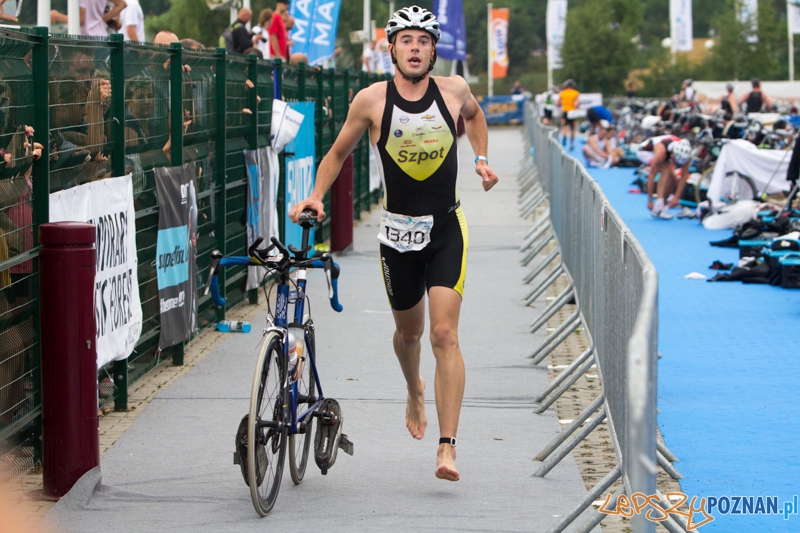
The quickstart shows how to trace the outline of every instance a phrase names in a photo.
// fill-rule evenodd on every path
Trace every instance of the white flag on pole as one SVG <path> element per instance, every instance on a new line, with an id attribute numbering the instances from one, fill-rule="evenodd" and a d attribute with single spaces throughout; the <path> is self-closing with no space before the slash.
<path id="1" fill-rule="evenodd" d="M 687 52 L 693 49 L 692 7 L 692 0 L 670 0 L 670 13 L 671 35 L 673 42 L 673 50 L 683 52 Z"/>
<path id="2" fill-rule="evenodd" d="M 791 31 L 794 35 L 800 33 L 800 1 L 794 0 L 787 0 L 787 10 L 789 13 L 789 19 L 791 26 Z"/>
<path id="3" fill-rule="evenodd" d="M 743 0 L 741 4 L 741 9 L 738 16 L 739 21 L 743 24 L 749 27 L 750 34 L 748 36 L 748 42 L 753 43 L 758 42 L 757 29 L 758 31 L 758 0 Z"/>
<path id="4" fill-rule="evenodd" d="M 546 16 L 547 46 L 549 69 L 558 69 L 563 67 L 560 54 L 561 49 L 564 39 L 566 28 L 567 0 L 548 0 Z"/>

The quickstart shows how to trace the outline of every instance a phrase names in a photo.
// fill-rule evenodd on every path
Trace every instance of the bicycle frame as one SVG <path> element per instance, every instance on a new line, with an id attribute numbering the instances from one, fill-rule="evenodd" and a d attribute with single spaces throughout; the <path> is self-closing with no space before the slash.
<path id="1" fill-rule="evenodd" d="M 291 417 L 287 425 L 287 433 L 291 435 L 303 432 L 298 429 L 305 429 L 305 420 L 312 415 L 324 398 L 319 376 L 316 366 L 314 350 L 311 345 L 309 334 L 303 324 L 306 284 L 306 268 L 298 268 L 297 273 L 297 295 L 294 305 L 294 320 L 291 325 L 287 322 L 290 299 L 290 286 L 288 274 L 282 274 L 277 288 L 275 322 L 273 327 L 267 330 L 278 331 L 281 335 L 285 360 L 288 360 L 289 345 L 288 340 L 288 329 L 290 325 L 302 327 L 304 331 L 304 340 L 309 362 L 314 376 L 319 394 L 314 403 L 297 417 L 298 387 L 296 380 L 287 388 L 288 394 L 288 410 Z M 288 379 L 288 373 L 284 376 Z"/>

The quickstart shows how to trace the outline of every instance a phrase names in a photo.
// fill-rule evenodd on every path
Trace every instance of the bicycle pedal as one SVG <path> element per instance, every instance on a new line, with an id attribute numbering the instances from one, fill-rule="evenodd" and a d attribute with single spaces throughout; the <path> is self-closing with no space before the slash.
<path id="1" fill-rule="evenodd" d="M 328 398 L 323 400 L 315 413 L 319 418 L 315 439 L 315 462 L 321 471 L 322 475 L 327 475 L 327 471 L 335 463 L 342 436 L 342 429 L 343 419 L 340 406 L 336 400 Z"/>
<path id="2" fill-rule="evenodd" d="M 237 430 L 235 439 L 234 464 L 240 466 L 241 473 L 246 484 L 249 486 L 247 467 L 247 432 L 249 415 L 245 415 L 241 420 Z"/>
<path id="3" fill-rule="evenodd" d="M 342 434 L 339 443 L 339 448 L 349 455 L 353 457 L 354 450 L 354 446 L 352 442 L 348 438 L 346 434 Z"/>

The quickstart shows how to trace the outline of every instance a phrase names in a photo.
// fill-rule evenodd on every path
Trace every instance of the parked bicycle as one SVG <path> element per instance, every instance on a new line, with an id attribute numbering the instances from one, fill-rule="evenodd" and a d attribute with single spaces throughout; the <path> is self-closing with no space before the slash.
<path id="1" fill-rule="evenodd" d="M 343 419 L 338 401 L 324 396 L 318 370 L 314 323 L 311 318 L 307 292 L 307 269 L 324 269 L 328 283 L 328 294 L 332 308 L 339 313 L 343 309 L 338 300 L 338 283 L 339 267 L 328 254 L 310 258 L 309 233 L 316 220 L 316 212 L 308 210 L 301 214 L 299 222 L 303 229 L 301 248 L 286 247 L 274 236 L 269 247 L 258 249 L 264 239 L 260 238 L 248 249 L 248 256 L 223 257 L 218 250 L 212 251 L 209 281 L 206 292 L 210 289 L 215 304 L 222 307 L 226 304 L 218 289 L 218 273 L 220 268 L 231 265 L 264 267 L 265 277 L 274 274 L 278 281 L 271 287 L 276 291 L 275 310 L 269 306 L 270 298 L 266 283 L 264 287 L 268 302 L 267 323 L 259 349 L 251 390 L 249 413 L 241 421 L 236 437 L 234 463 L 239 465 L 250 490 L 253 505 L 260 516 L 267 516 L 272 510 L 280 488 L 288 440 L 290 473 L 294 483 L 299 484 L 304 479 L 311 443 L 312 429 L 317 418 L 317 430 L 314 437 L 315 460 L 324 476 L 335 461 L 338 448 L 352 456 L 353 445 L 342 432 Z M 290 304 L 294 306 L 292 323 L 288 321 Z"/>

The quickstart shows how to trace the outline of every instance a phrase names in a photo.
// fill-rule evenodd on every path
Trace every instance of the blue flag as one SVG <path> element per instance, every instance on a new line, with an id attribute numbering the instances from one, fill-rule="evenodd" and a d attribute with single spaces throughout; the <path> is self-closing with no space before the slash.
<path id="1" fill-rule="evenodd" d="M 437 45 L 437 53 L 440 58 L 447 60 L 466 60 L 466 44 L 465 25 L 462 0 L 434 0 L 433 10 L 439 22 L 442 34 L 440 40 Z"/>
<path id="2" fill-rule="evenodd" d="M 309 65 L 317 65 L 325 60 L 333 57 L 341 4 L 341 0 L 296 0 L 291 3 L 290 13 L 295 20 L 295 25 L 289 37 L 293 42 L 291 53 L 302 53 L 306 55 Z"/>

